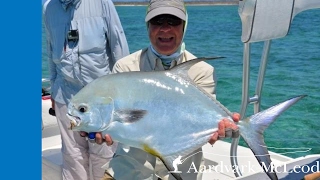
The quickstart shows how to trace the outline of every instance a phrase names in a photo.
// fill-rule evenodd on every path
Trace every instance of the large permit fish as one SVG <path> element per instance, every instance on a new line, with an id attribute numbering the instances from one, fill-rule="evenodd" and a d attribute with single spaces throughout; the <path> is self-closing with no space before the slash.
<path id="1" fill-rule="evenodd" d="M 208 142 L 213 133 L 218 130 L 218 122 L 223 118 L 228 118 L 232 121 L 230 111 L 190 79 L 187 72 L 192 65 L 209 58 L 198 58 L 181 64 L 167 71 L 137 72 L 127 72 L 108 75 L 98 78 L 87 85 L 74 96 L 68 106 L 68 115 L 71 121 L 71 129 L 75 131 L 98 132 L 102 132 L 103 135 L 110 134 L 113 140 L 120 142 L 129 146 L 139 148 L 161 159 L 169 171 L 175 170 L 173 161 L 181 156 L 183 157 L 191 153 Z M 271 165 L 271 161 L 263 135 L 264 130 L 284 111 L 299 100 L 305 96 L 299 96 L 283 102 L 268 109 L 241 120 L 238 124 L 240 134 L 248 145 L 261 165 L 269 177 L 274 180 L 277 176 Z M 181 176 L 177 173 L 173 173 L 174 177 L 180 180 Z"/>

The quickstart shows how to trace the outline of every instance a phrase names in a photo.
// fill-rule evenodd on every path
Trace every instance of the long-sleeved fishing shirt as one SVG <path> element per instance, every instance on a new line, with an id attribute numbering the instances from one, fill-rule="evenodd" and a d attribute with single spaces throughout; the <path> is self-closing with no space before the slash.
<path id="1" fill-rule="evenodd" d="M 93 80 L 101 76 L 111 73 L 112 68 L 116 61 L 129 54 L 129 50 L 127 42 L 121 23 L 114 5 L 111 0 L 48 0 L 43 7 L 43 18 L 45 23 L 47 43 L 49 70 L 51 85 L 51 95 L 55 101 L 63 104 L 67 104 L 73 95 L 77 93 L 80 89 Z"/>

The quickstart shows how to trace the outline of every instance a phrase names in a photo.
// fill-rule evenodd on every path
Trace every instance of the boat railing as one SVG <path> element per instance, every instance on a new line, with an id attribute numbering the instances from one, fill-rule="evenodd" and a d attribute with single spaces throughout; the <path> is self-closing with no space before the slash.
<path id="1" fill-rule="evenodd" d="M 253 104 L 254 113 L 258 113 L 260 109 L 261 96 L 266 69 L 268 62 L 268 57 L 271 45 L 271 40 L 284 37 L 288 34 L 292 20 L 300 12 L 311 9 L 320 8 L 320 0 L 244 0 L 240 0 L 239 3 L 238 11 L 242 24 L 242 33 L 241 40 L 244 46 L 243 53 L 243 66 L 242 89 L 242 100 L 240 112 L 241 118 L 245 115 L 249 104 Z M 262 52 L 255 90 L 255 94 L 250 97 L 249 93 L 250 65 L 250 47 L 252 42 L 264 42 L 264 46 Z M 234 138 L 231 143 L 230 158 L 234 173 L 236 177 L 243 176 L 239 168 L 237 158 L 237 147 L 239 142 L 239 138 Z"/>

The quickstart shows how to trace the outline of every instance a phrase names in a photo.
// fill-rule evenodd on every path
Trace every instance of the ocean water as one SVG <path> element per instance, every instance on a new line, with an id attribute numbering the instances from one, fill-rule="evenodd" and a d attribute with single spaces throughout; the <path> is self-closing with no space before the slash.
<path id="1" fill-rule="evenodd" d="M 316 153 L 320 154 L 320 79 L 319 75 L 320 63 L 320 9 L 316 9 L 303 12 L 297 15 L 292 22 L 288 35 L 284 38 L 276 39 L 272 41 L 267 69 L 262 93 L 261 108 L 262 110 L 295 96 L 304 94 L 308 95 L 286 111 L 272 124 L 265 131 L 265 141 L 271 151 L 277 152 L 290 157 L 298 157 Z M 186 34 L 184 40 L 186 45 L 186 49 L 199 57 L 224 56 L 224 60 L 211 61 L 210 64 L 214 66 L 218 78 L 217 83 L 217 99 L 230 110 L 236 112 L 240 111 L 242 91 L 242 64 L 243 44 L 241 41 L 241 21 L 238 14 L 237 6 L 187 6 L 189 18 Z M 146 27 L 144 20 L 146 10 L 146 6 L 116 6 L 119 15 L 129 44 L 130 52 L 134 52 L 149 45 Z M 254 96 L 257 74 L 259 67 L 263 43 L 251 43 L 251 61 L 250 96 Z M 42 38 L 42 73 L 43 77 L 48 77 L 48 69 L 45 38 L 45 33 L 43 29 Z M 253 112 L 253 105 L 248 105 L 247 115 Z M 240 139 L 240 144 L 245 146 L 244 142 Z M 301 148 L 295 150 L 290 148 Z"/>

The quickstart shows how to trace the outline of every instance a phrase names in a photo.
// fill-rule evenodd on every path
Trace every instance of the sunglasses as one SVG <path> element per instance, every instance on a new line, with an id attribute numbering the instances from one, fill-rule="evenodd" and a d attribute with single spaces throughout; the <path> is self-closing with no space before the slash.
<path id="1" fill-rule="evenodd" d="M 150 24 L 158 26 L 162 26 L 164 23 L 166 21 L 168 25 L 173 26 L 177 26 L 181 24 L 182 23 L 182 19 L 179 18 L 175 16 L 171 15 L 160 15 L 155 17 L 150 20 L 149 19 Z"/>

